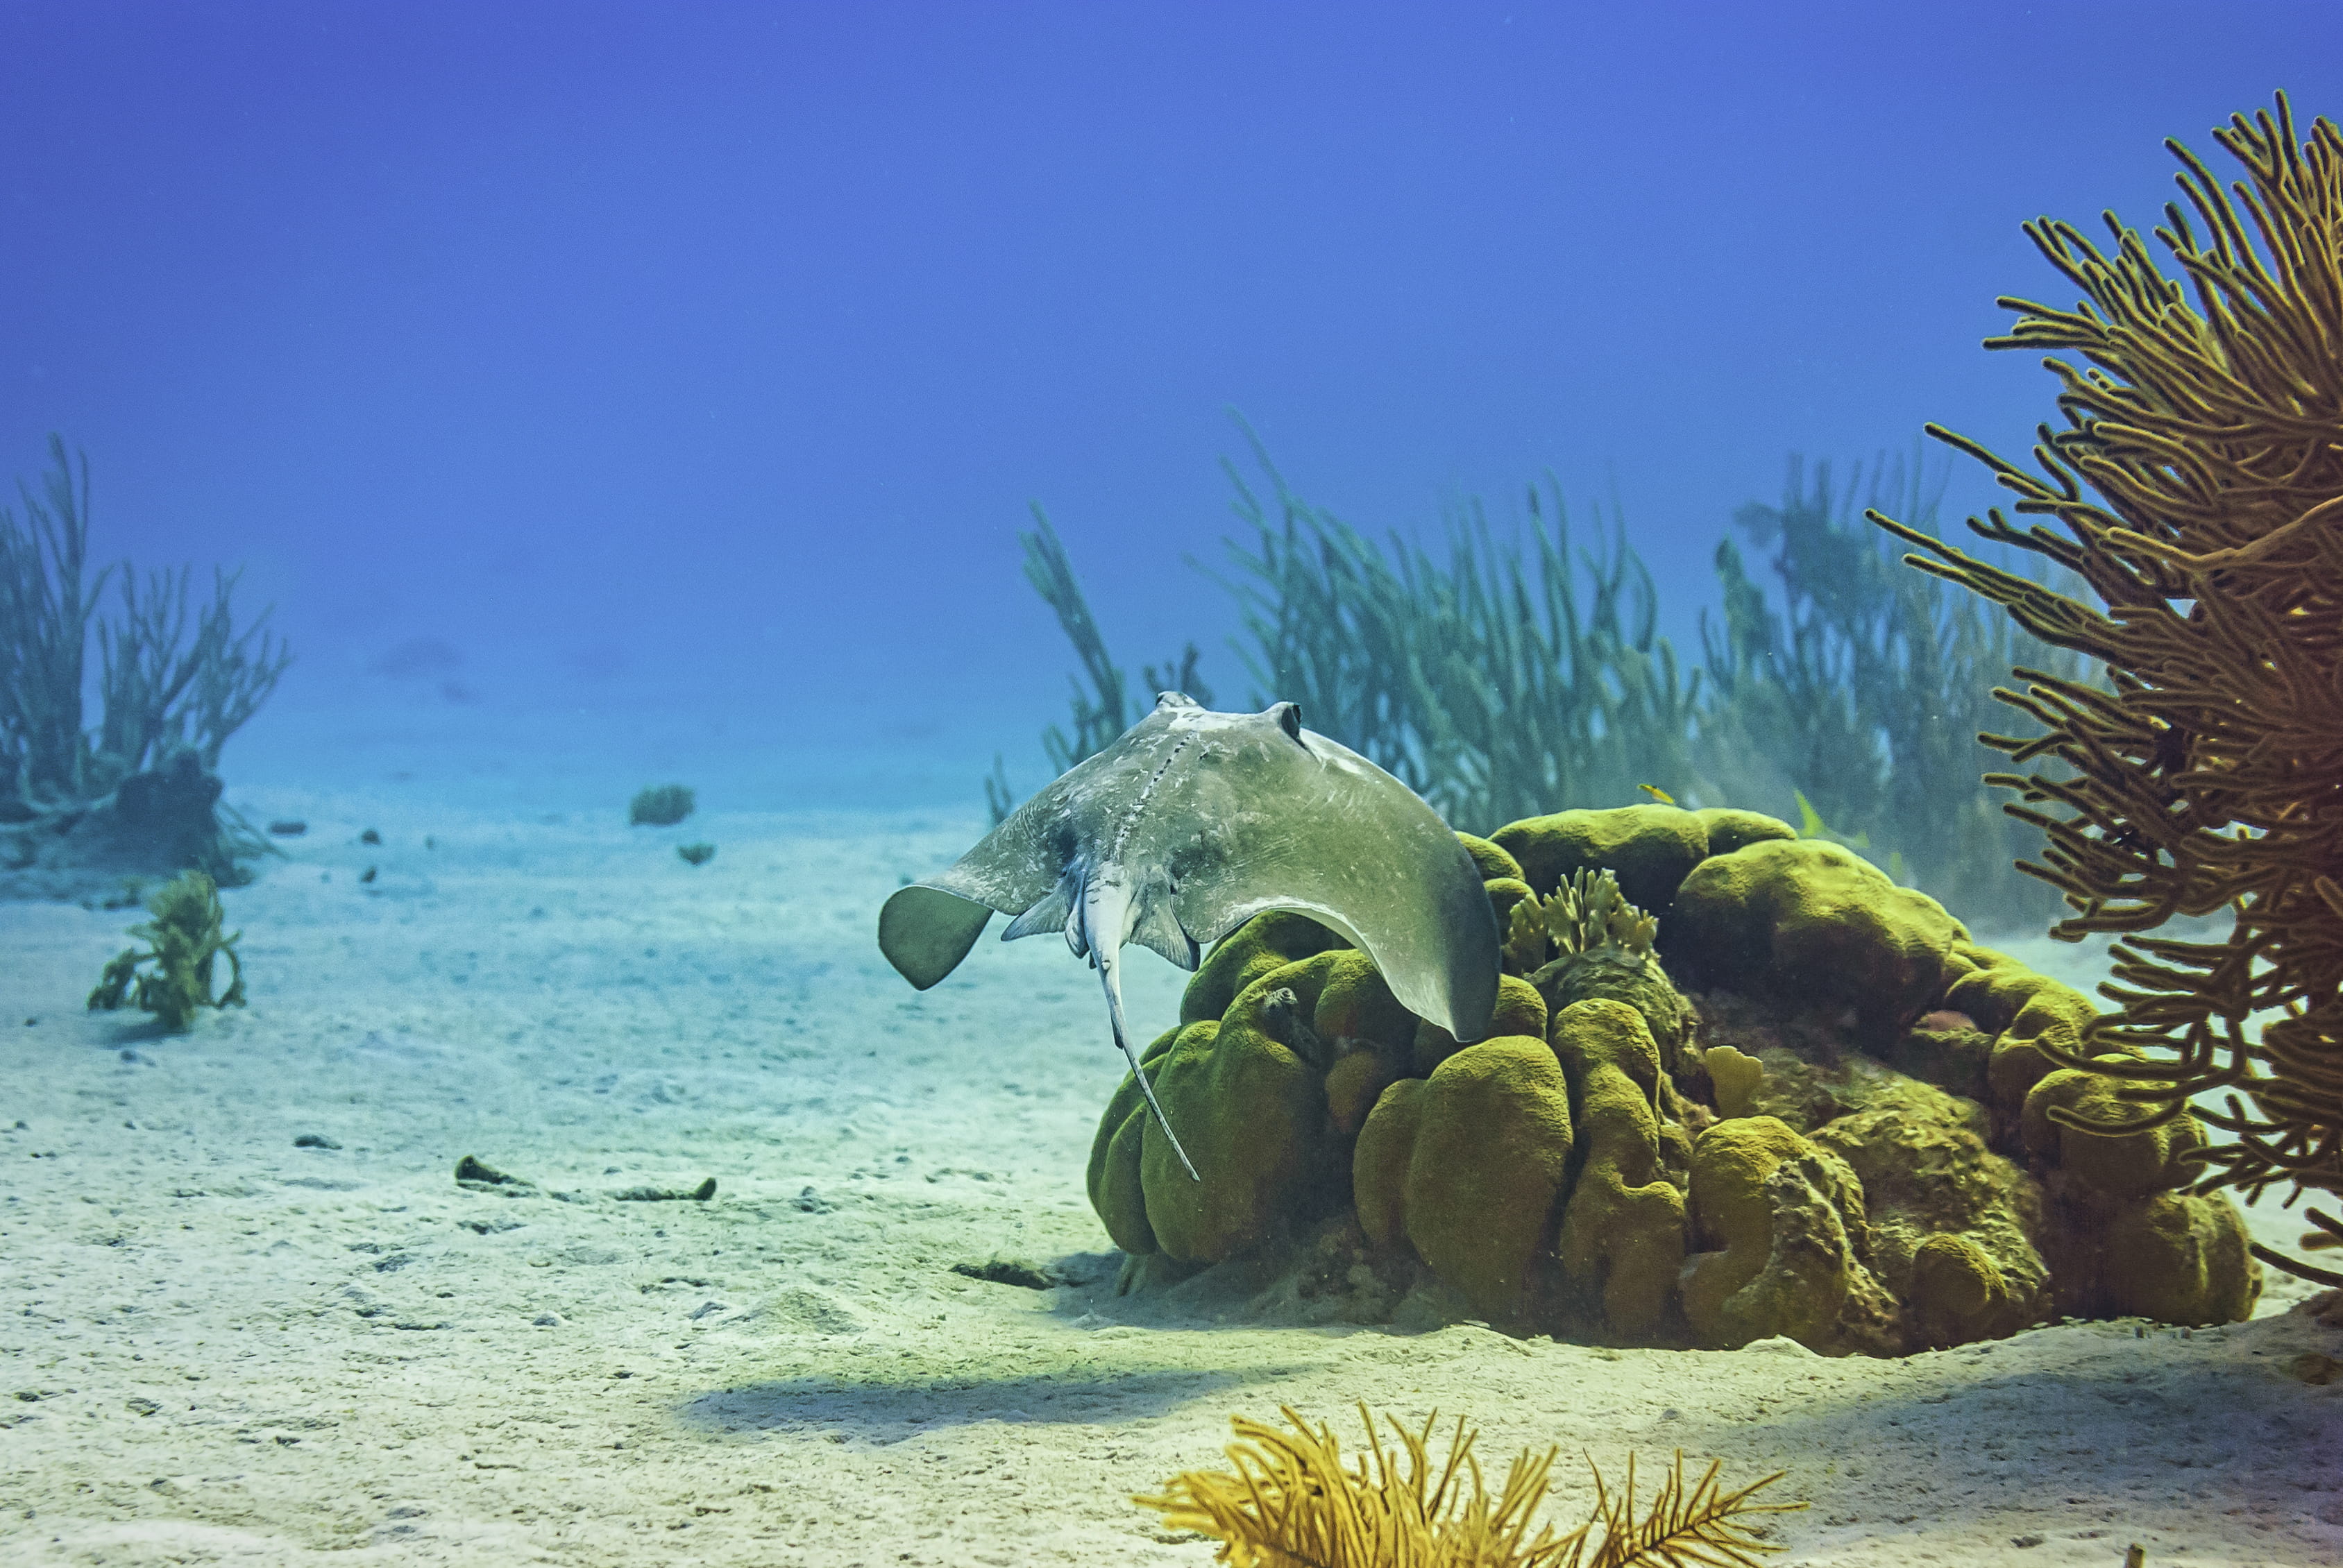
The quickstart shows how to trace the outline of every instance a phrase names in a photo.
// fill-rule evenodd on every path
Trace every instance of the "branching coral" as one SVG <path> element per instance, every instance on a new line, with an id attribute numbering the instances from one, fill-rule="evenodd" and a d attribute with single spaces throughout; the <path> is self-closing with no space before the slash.
<path id="1" fill-rule="evenodd" d="M 1597 1471 L 1594 1516 L 1565 1535 L 1534 1523 L 1557 1451 L 1517 1455 L 1498 1497 L 1490 1499 L 1473 1446 L 1474 1434 L 1460 1417 L 1446 1459 L 1435 1472 L 1428 1448 L 1437 1412 L 1416 1432 L 1390 1417 L 1397 1445 L 1387 1448 L 1363 1403 L 1369 1452 L 1347 1468 L 1331 1426 L 1312 1427 L 1292 1407 L 1281 1407 L 1291 1431 L 1238 1416 L 1232 1420 L 1238 1439 L 1225 1450 L 1237 1473 L 1186 1472 L 1171 1479 L 1162 1493 L 1133 1499 L 1163 1513 L 1171 1526 L 1202 1531 L 1221 1540 L 1217 1560 L 1242 1568 L 1755 1568 L 1758 1553 L 1781 1550 L 1762 1541 L 1747 1522 L 1752 1516 L 1800 1510 L 1806 1504 L 1752 1502 L 1781 1472 L 1730 1493 L 1722 1490 L 1715 1462 L 1696 1480 L 1687 1480 L 1681 1451 L 1645 1513 L 1637 1514 L 1633 1457 L 1624 1490 L 1614 1495 Z"/>
<path id="2" fill-rule="evenodd" d="M 1659 920 L 1626 901 L 1611 870 L 1580 867 L 1546 899 L 1526 899 L 1513 907 L 1505 947 L 1507 959 L 1525 972 L 1542 966 L 1549 950 L 1559 956 L 1574 956 L 1614 945 L 1631 957 L 1649 958 Z"/>
<path id="3" fill-rule="evenodd" d="M 2073 352 L 2084 365 L 2051 358 L 2065 428 L 2041 427 L 2034 473 L 1945 429 L 1930 432 L 1990 465 L 2020 514 L 2054 518 L 2064 530 L 2012 525 L 1997 509 L 1970 528 L 2078 572 L 2107 608 L 2096 610 L 1875 513 L 1873 520 L 1928 554 L 1906 558 L 1996 601 L 2034 635 L 2107 666 L 2110 689 L 2022 668 L 2026 691 L 1996 693 L 2044 727 L 2038 737 L 1985 737 L 2020 764 L 2052 757 L 2072 772 L 1994 775 L 2026 802 L 2008 809 L 2048 836 L 2036 875 L 2062 890 L 2073 911 L 2052 934 L 2126 933 L 2107 995 L 2121 1010 L 2093 1023 L 2066 1062 L 2124 1079 L 2129 1128 L 2173 1120 L 2204 1092 L 2227 1091 L 2227 1111 L 2206 1116 L 2231 1140 L 2200 1151 L 2205 1186 L 2343 1192 L 2343 133 L 2321 118 L 2302 139 L 2283 95 L 2275 108 L 2214 131 L 2247 176 L 2229 186 L 2177 142 L 2182 195 L 2155 234 L 2186 279 L 2166 277 L 2141 236 L 2108 216 L 2111 250 L 2047 217 L 2026 226 L 2037 249 L 2086 297 L 2071 310 L 2004 298 L 2019 319 L 1989 347 Z M 2232 930 L 2221 942 L 2143 937 L 2172 917 L 2228 914 Z M 2256 1249 L 2268 1262 L 2338 1283 L 2343 1280 Z M 2248 1015 L 2279 1014 L 2257 1033 Z"/>
<path id="4" fill-rule="evenodd" d="M 24 518 L 0 508 L 0 796 L 28 809 L 86 802 L 179 747 L 191 747 L 204 768 L 216 767 L 223 742 L 257 710 L 290 661 L 260 618 L 239 631 L 230 605 L 235 576 L 216 575 L 211 604 L 190 616 L 186 571 L 151 573 L 143 584 L 126 566 L 120 568 L 121 612 L 108 618 L 98 608 L 112 567 L 85 584 L 88 521 L 88 467 L 69 458 L 61 438 L 51 437 L 52 467 L 40 496 L 23 490 Z M 93 625 L 100 646 L 103 716 L 95 734 L 83 730 L 83 658 Z"/>
<path id="5" fill-rule="evenodd" d="M 226 881 L 242 879 L 236 859 L 265 849 L 265 841 L 218 814 L 216 769 L 224 741 L 255 714 L 287 668 L 291 657 L 259 618 L 238 628 L 232 603 L 236 574 L 216 573 L 209 604 L 192 599 L 186 569 L 138 576 L 120 567 L 118 610 L 101 607 L 112 566 L 87 581 L 88 472 L 52 437 L 52 468 L 40 493 L 22 489 L 23 515 L 0 508 L 0 891 L 74 891 L 76 868 L 152 872 L 197 867 Z M 93 633 L 98 648 L 101 719 L 95 729 L 85 727 L 85 671 Z"/>

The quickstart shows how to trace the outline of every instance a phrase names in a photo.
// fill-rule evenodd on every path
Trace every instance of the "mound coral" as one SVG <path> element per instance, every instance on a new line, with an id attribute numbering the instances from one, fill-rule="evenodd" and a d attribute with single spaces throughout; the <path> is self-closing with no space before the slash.
<path id="1" fill-rule="evenodd" d="M 1509 928 L 1504 975 L 1488 1037 L 1464 1045 L 1401 1009 L 1364 955 L 1301 915 L 1263 915 L 1222 941 L 1187 987 L 1181 1022 L 1143 1054 L 1167 1107 L 1189 1135 L 1202 1181 L 1189 1180 L 1128 1077 L 1101 1120 L 1090 1166 L 1090 1197 L 1117 1245 L 1132 1256 L 1131 1289 L 1224 1262 L 1356 1250 L 1383 1302 L 1417 1287 L 1501 1326 L 1624 1344 L 1730 1347 L 1784 1334 L 1826 1353 L 1895 1353 L 2006 1335 L 2063 1313 L 2212 1322 L 2246 1316 L 2259 1287 L 2239 1217 L 2225 1197 L 2184 1193 L 2203 1134 L 2185 1117 L 2109 1139 L 2072 1126 L 2104 1100 L 2106 1079 L 2061 1066 L 2095 1019 L 2078 993 L 1976 943 L 1948 912 L 1829 842 L 1797 839 L 1771 820 L 1643 805 L 1533 820 L 1466 844 Z M 1638 869 L 1651 910 L 1626 901 L 1612 862 Z"/>
<path id="2" fill-rule="evenodd" d="M 1846 1164 L 1775 1117 L 1761 1115 L 1723 1121 L 1695 1149 L 1692 1182 L 1699 1251 L 1684 1271 L 1683 1309 L 1695 1342 L 1713 1348 L 1733 1348 L 1760 1339 L 1785 1335 L 1819 1351 L 1893 1352 L 1895 1307 L 1866 1266 L 1869 1251 L 1863 1188 Z"/>
<path id="3" fill-rule="evenodd" d="M 628 825 L 674 826 L 690 816 L 696 809 L 696 793 L 690 787 L 677 783 L 646 787 L 636 793 L 628 803 Z"/>
<path id="4" fill-rule="evenodd" d="M 2141 236 L 2110 218 L 2111 249 L 2048 217 L 2026 226 L 2028 237 L 2085 298 L 2072 310 L 2005 298 L 2019 319 L 1986 347 L 2075 353 L 2085 364 L 2052 359 L 2064 428 L 2041 427 L 2034 473 L 1941 427 L 1930 433 L 1988 464 L 2020 513 L 2056 520 L 2020 529 L 1996 509 L 1971 529 L 2078 572 L 2106 608 L 2093 608 L 1874 512 L 1871 519 L 1926 554 L 1905 558 L 2000 604 L 2024 629 L 2107 669 L 2107 688 L 2020 668 L 2025 691 L 1995 693 L 2043 727 L 2036 737 L 1983 736 L 2019 764 L 2053 758 L 2069 771 L 1993 776 L 2024 798 L 2007 809 L 2047 835 L 2040 863 L 2025 868 L 2059 890 L 2073 910 L 2053 935 L 2119 932 L 2113 1015 L 2089 1020 L 2077 1041 L 2045 1034 L 2041 1048 L 2054 1062 L 2117 1081 L 2113 1093 L 2076 1091 L 2045 1110 L 2051 1122 L 2127 1131 L 2181 1121 L 2194 1098 L 2224 1092 L 2226 1110 L 2200 1115 L 2229 1139 L 2187 1151 L 2204 1187 L 2343 1193 L 2343 132 L 2323 118 L 2302 138 L 2282 94 L 2274 108 L 2213 132 L 2247 176 L 2228 191 L 2198 156 L 2173 142 L 2184 198 L 2155 234 L 2186 279 L 2166 277 Z M 2175 916 L 2227 916 L 2227 940 L 2200 941 L 2144 936 Z M 2336 1284 L 2343 1276 L 2258 1250 L 2266 1261 Z M 2313 1212 L 2314 1223 L 2343 1241 L 2343 1219 Z"/>

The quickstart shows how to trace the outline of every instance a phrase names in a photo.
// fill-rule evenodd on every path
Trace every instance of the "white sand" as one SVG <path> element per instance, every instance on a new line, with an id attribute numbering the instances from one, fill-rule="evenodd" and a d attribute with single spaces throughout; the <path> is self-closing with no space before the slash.
<path id="1" fill-rule="evenodd" d="M 975 819 L 705 817 L 666 833 L 588 819 L 274 792 L 246 805 L 313 825 L 259 884 L 227 895 L 249 967 L 252 1005 L 172 1038 L 80 1005 L 131 913 L 0 905 L 0 1563 L 1192 1564 L 1212 1556 L 1126 1501 L 1182 1468 L 1215 1464 L 1231 1411 L 1270 1416 L 1282 1402 L 1350 1427 L 1358 1399 L 1399 1415 L 1469 1412 L 1491 1458 L 1554 1442 L 1618 1475 L 1629 1453 L 1722 1458 L 1730 1481 L 1787 1468 L 1780 1493 L 1815 1504 L 1775 1526 L 1795 1563 L 2113 1564 L 2137 1540 L 2156 1564 L 2343 1563 L 2343 1383 L 2308 1387 L 2283 1369 L 2306 1351 L 2343 1358 L 2343 1333 L 2295 1312 L 2215 1332 L 2094 1323 L 1897 1362 L 1821 1360 L 1801 1352 L 1626 1352 L 1511 1340 L 1471 1325 L 1420 1334 L 1247 1322 L 1238 1301 L 1138 1306 L 1101 1285 L 1043 1291 L 961 1278 L 950 1265 L 999 1255 L 1111 1278 L 1081 1177 L 1095 1116 L 1121 1074 L 1092 979 L 1053 941 L 981 945 L 959 977 L 920 998 L 887 970 L 871 941 L 875 907 L 899 878 L 949 860 L 978 831 Z M 1182 976 L 1133 950 L 1132 1012 L 1143 1028 L 1169 1021 Z M 468 1152 L 571 1199 L 459 1191 L 451 1170 Z M 609 1192 L 715 1176 L 711 1203 L 619 1201 Z M 1574 1457 L 1562 1467 L 1556 1513 L 1574 1522 L 1592 1493 Z M 695 872 L 669 846 L 692 836 L 722 847 Z"/>

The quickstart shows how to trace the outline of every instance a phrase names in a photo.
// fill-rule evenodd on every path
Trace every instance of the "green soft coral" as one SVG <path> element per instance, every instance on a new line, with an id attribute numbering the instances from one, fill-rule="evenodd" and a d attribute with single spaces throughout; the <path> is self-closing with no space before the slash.
<path id="1" fill-rule="evenodd" d="M 243 972 L 236 947 L 243 932 L 223 936 L 224 912 L 214 879 L 203 872 L 190 870 L 150 894 L 145 904 L 153 919 L 130 929 L 128 934 L 149 944 L 146 951 L 128 948 L 109 961 L 87 1000 L 88 1009 L 112 1010 L 128 1004 L 153 1014 L 163 1028 L 175 1031 L 188 1029 L 200 1009 L 246 1005 Z M 230 969 L 230 982 L 225 993 L 213 996 L 216 960 L 225 956 Z"/>

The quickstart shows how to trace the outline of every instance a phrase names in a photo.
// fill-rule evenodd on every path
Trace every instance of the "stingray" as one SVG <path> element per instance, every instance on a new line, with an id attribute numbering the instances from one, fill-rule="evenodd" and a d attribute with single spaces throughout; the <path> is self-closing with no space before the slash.
<path id="1" fill-rule="evenodd" d="M 1300 911 L 1365 950 L 1401 1004 L 1464 1042 L 1481 1038 L 1493 1012 L 1500 966 L 1500 934 L 1473 859 L 1438 814 L 1402 781 L 1339 743 L 1302 728 L 1298 705 L 1282 701 L 1255 715 L 1210 711 L 1182 693 L 1164 692 L 1149 716 L 1027 801 L 947 870 L 897 890 L 880 911 L 879 943 L 889 961 L 918 990 L 933 987 L 961 963 L 995 911 L 1012 916 L 1002 940 L 1055 930 L 1101 973 L 1112 1033 L 1159 1124 L 1192 1177 L 1197 1171 L 1170 1126 L 1127 1034 L 1120 981 L 1120 950 L 1133 940 L 1192 971 L 1202 949 L 1266 910 Z"/>

